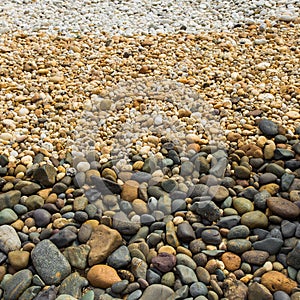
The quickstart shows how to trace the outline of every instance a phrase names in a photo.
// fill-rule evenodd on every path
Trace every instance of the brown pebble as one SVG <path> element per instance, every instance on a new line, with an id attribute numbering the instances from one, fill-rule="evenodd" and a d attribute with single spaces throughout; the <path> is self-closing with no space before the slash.
<path id="1" fill-rule="evenodd" d="M 103 288 L 105 289 L 110 287 L 115 283 L 121 281 L 121 279 L 114 268 L 111 267 L 106 265 L 94 265 L 88 272 L 87 274 L 87 278 L 91 285 L 98 288 Z"/>
<path id="2" fill-rule="evenodd" d="M 228 271 L 234 271 L 240 268 L 241 262 L 241 258 L 237 255 L 233 253 L 229 252 L 225 252 L 222 256 L 221 259 L 225 266 Z"/>

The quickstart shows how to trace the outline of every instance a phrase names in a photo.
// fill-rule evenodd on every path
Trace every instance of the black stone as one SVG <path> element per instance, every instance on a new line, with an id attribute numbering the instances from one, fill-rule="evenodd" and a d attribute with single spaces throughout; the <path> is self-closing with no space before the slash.
<path id="1" fill-rule="evenodd" d="M 262 119 L 259 123 L 259 128 L 264 135 L 269 136 L 274 136 L 278 134 L 278 125 L 272 121 L 267 119 Z"/>

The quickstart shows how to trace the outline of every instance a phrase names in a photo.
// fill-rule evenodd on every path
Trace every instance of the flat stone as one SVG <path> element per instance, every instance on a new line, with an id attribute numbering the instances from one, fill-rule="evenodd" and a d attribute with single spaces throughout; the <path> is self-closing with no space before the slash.
<path id="1" fill-rule="evenodd" d="M 108 257 L 107 262 L 110 266 L 116 269 L 119 269 L 127 267 L 131 260 L 131 258 L 130 253 L 128 249 L 124 244 L 117 249 Z"/>
<path id="2" fill-rule="evenodd" d="M 272 295 L 274 296 L 274 300 L 289 300 L 291 299 L 288 294 L 282 291 L 277 291 Z"/>
<path id="3" fill-rule="evenodd" d="M 241 224 L 246 226 L 251 229 L 258 228 L 267 228 L 268 224 L 268 219 L 265 214 L 260 211 L 256 210 L 254 211 L 248 212 L 242 215 L 241 220 Z"/>
<path id="4" fill-rule="evenodd" d="M 272 121 L 271 120 L 263 119 L 259 122 L 259 128 L 261 131 L 265 136 L 274 136 L 278 134 L 279 133 L 278 129 L 278 125 Z"/>
<path id="5" fill-rule="evenodd" d="M 49 239 L 52 243 L 53 243 L 59 248 L 64 248 L 71 245 L 72 242 L 76 240 L 77 236 L 77 234 L 72 231 L 67 227 L 63 229 L 52 235 Z"/>
<path id="6" fill-rule="evenodd" d="M 208 192 L 210 196 L 214 199 L 214 201 L 218 202 L 222 202 L 223 201 L 229 196 L 229 192 L 227 188 L 223 186 L 218 185 L 214 185 L 209 187 L 209 192 Z"/>
<path id="7" fill-rule="evenodd" d="M 21 197 L 21 192 L 17 190 L 13 190 L 5 193 L 0 194 L 0 211 L 4 209 L 5 208 L 12 208 L 16 205 L 19 204 Z"/>
<path id="8" fill-rule="evenodd" d="M 258 300 L 256 299 L 265 300 L 273 300 L 273 297 L 269 290 L 264 286 L 263 285 L 256 282 L 255 282 L 249 286 L 248 293 L 248 300 Z"/>
<path id="9" fill-rule="evenodd" d="M 18 218 L 17 214 L 11 209 L 9 208 L 4 208 L 4 209 L 0 211 L 0 225 L 9 224 L 10 224 L 17 220 Z"/>
<path id="10" fill-rule="evenodd" d="M 88 245 L 86 245 L 82 244 L 84 245 L 75 246 L 71 246 L 65 249 L 63 253 L 73 268 L 80 269 L 82 270 L 86 268 L 87 266 L 87 261 L 88 255 L 90 251 L 90 246 Z"/>
<path id="11" fill-rule="evenodd" d="M 91 285 L 98 288 L 102 288 L 105 289 L 110 287 L 117 282 L 121 282 L 121 279 L 118 275 L 115 269 L 109 266 L 98 264 L 100 265 L 95 265 L 89 270 L 87 274 L 87 278 Z"/>
<path id="12" fill-rule="evenodd" d="M 279 178 L 285 173 L 285 172 L 284 168 L 275 163 L 271 163 L 266 166 L 266 172 L 270 172 L 274 174 Z"/>
<path id="13" fill-rule="evenodd" d="M 122 187 L 121 198 L 122 199 L 128 201 L 133 201 L 133 200 L 138 198 L 139 184 L 139 182 L 132 180 L 127 180 Z"/>
<path id="14" fill-rule="evenodd" d="M 281 178 L 280 186 L 281 186 L 282 191 L 288 191 L 293 182 L 295 178 L 295 175 L 293 174 L 285 173 Z"/>
<path id="15" fill-rule="evenodd" d="M 269 271 L 262 275 L 261 280 L 261 284 L 265 286 L 267 288 L 273 293 L 280 290 L 286 292 L 287 294 L 291 294 L 292 290 L 297 287 L 297 283 L 289 278 L 287 277 L 283 274 L 277 271 Z"/>
<path id="16" fill-rule="evenodd" d="M 241 216 L 243 214 L 254 210 L 254 206 L 252 202 L 251 201 L 247 199 L 242 197 L 238 197 L 238 198 L 233 199 L 233 206 L 238 212 Z"/>
<path id="17" fill-rule="evenodd" d="M 40 208 L 44 205 L 45 200 L 41 197 L 38 195 L 30 195 L 26 200 L 25 205 L 30 211 L 33 210 Z"/>
<path id="18" fill-rule="evenodd" d="M 269 197 L 271 198 L 267 199 L 267 204 L 270 210 L 275 214 L 279 216 L 284 218 L 291 219 L 297 218 L 300 214 L 300 209 L 297 205 L 290 201 L 280 197 Z"/>
<path id="19" fill-rule="evenodd" d="M 253 250 L 249 250 L 251 251 L 247 251 L 242 254 L 242 260 L 250 264 L 258 265 L 260 266 L 264 264 L 267 260 L 269 256 L 269 254 L 267 251 Z"/>
<path id="20" fill-rule="evenodd" d="M 202 240 L 207 244 L 214 245 L 219 245 L 221 243 L 222 239 L 221 235 L 218 230 L 214 229 L 207 229 L 203 231 L 201 235 Z"/>
<path id="21" fill-rule="evenodd" d="M 277 148 L 276 150 L 275 148 L 274 155 L 274 159 L 277 160 L 286 160 L 293 159 L 295 156 L 294 152 L 290 150 L 286 149 Z"/>
<path id="22" fill-rule="evenodd" d="M 196 282 L 191 285 L 189 290 L 192 297 L 196 297 L 201 296 L 201 295 L 206 296 L 208 292 L 208 290 L 205 284 L 201 282 Z"/>
<path id="23" fill-rule="evenodd" d="M 74 272 L 64 279 L 60 285 L 58 292 L 59 295 L 64 294 L 70 295 L 77 299 L 81 298 L 82 294 L 82 289 L 87 286 L 88 286 L 88 282 L 87 279 L 81 276 L 76 272 Z"/>
<path id="24" fill-rule="evenodd" d="M 191 268 L 181 265 L 177 265 L 176 267 L 176 271 L 178 274 L 180 279 L 183 284 L 191 284 L 198 281 L 197 277 L 195 273 Z"/>
<path id="25" fill-rule="evenodd" d="M 243 225 L 239 225 L 230 229 L 230 230 L 227 235 L 227 239 L 232 239 L 245 238 L 249 236 L 250 232 L 249 228 L 247 226 Z"/>
<path id="26" fill-rule="evenodd" d="M 231 216 L 227 216 L 219 218 L 221 219 L 217 222 L 217 226 L 221 228 L 226 228 L 230 229 L 234 227 L 239 223 L 241 218 L 240 216 L 233 215 Z"/>
<path id="27" fill-rule="evenodd" d="M 8 253 L 11 251 L 18 250 L 21 248 L 21 242 L 19 237 L 14 228 L 8 225 L 4 225 L 0 226 L 0 250 L 7 254 Z"/>
<path id="28" fill-rule="evenodd" d="M 87 243 L 91 249 L 88 258 L 88 262 L 90 266 L 101 263 L 106 260 L 109 255 L 120 246 L 122 245 L 122 238 L 119 232 L 106 226 L 101 224 L 96 227 L 93 231 L 90 238 Z"/>
<path id="29" fill-rule="evenodd" d="M 5 282 L 3 286 L 4 294 L 3 296 L 4 300 L 18 300 L 19 298 L 26 289 L 30 286 L 32 279 L 32 275 L 31 271 L 27 270 L 21 270 L 13 275 L 6 281 Z"/>
<path id="30" fill-rule="evenodd" d="M 145 290 L 140 300 L 144 300 L 163 299 L 173 299 L 170 297 L 173 297 L 175 293 L 174 292 L 172 289 L 164 285 L 158 284 L 153 284 L 148 287 Z"/>
<path id="31" fill-rule="evenodd" d="M 244 166 L 237 166 L 234 170 L 234 172 L 235 176 L 239 179 L 249 179 L 250 177 L 251 171 L 247 168 Z"/>
<path id="32" fill-rule="evenodd" d="M 283 244 L 283 240 L 282 240 L 278 238 L 269 237 L 271 238 L 267 238 L 261 241 L 258 241 L 253 243 L 253 247 L 255 250 L 259 250 L 268 252 L 270 255 L 277 254 L 280 250 Z"/>
<path id="33" fill-rule="evenodd" d="M 47 240 L 43 240 L 37 244 L 35 248 L 31 251 L 31 256 L 33 264 L 38 274 L 43 280 L 48 285 L 61 283 L 60 282 L 71 273 L 71 267 L 68 261 L 59 250 L 51 241 Z"/>
<path id="34" fill-rule="evenodd" d="M 28 184 L 27 184 L 22 188 L 21 189 L 21 193 L 25 195 L 31 195 L 37 193 L 41 188 L 42 187 L 38 184 L 33 182 L 28 182 Z"/>
<path id="35" fill-rule="evenodd" d="M 250 241 L 242 239 L 232 239 L 227 242 L 227 247 L 228 251 L 232 252 L 236 254 L 241 254 L 249 250 L 250 250 L 252 245 Z"/>
<path id="36" fill-rule="evenodd" d="M 259 178 L 259 184 L 262 185 L 263 185 L 274 182 L 277 180 L 277 176 L 275 174 L 267 172 L 267 173 L 262 174 Z"/>
<path id="37" fill-rule="evenodd" d="M 177 261 L 177 265 L 184 265 L 192 269 L 192 270 L 196 270 L 197 266 L 197 265 L 193 259 L 189 256 L 183 253 L 178 253 L 176 256 Z"/>
<path id="38" fill-rule="evenodd" d="M 297 226 L 296 224 L 291 222 L 287 220 L 283 220 L 281 223 L 281 230 L 283 237 L 288 238 L 293 237 L 296 231 Z"/>

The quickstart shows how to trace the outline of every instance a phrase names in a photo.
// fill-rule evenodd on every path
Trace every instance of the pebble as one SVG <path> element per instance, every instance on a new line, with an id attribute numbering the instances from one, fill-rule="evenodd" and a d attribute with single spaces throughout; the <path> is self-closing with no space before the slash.
<path id="1" fill-rule="evenodd" d="M 21 242 L 19 237 L 14 228 L 13 228 L 8 225 L 4 225 L 0 226 L 0 250 L 3 252 L 7 254 L 8 253 L 11 251 L 18 250 L 21 248 Z"/>
<path id="2" fill-rule="evenodd" d="M 259 123 L 259 128 L 264 135 L 269 136 L 274 136 L 278 134 L 278 125 L 274 122 L 272 120 L 262 119 Z"/>
<path id="3" fill-rule="evenodd" d="M 124 268 L 130 263 L 131 259 L 130 253 L 127 247 L 123 245 L 113 251 L 111 255 L 108 256 L 107 261 L 108 265 L 116 269 L 119 269 Z"/>
<path id="4" fill-rule="evenodd" d="M 6 208 L 0 211 L 0 225 L 9 224 L 10 224 L 17 220 L 18 218 L 17 214 L 11 209 L 10 208 Z"/>
<path id="5" fill-rule="evenodd" d="M 157 299 L 167 299 L 171 298 L 174 294 L 174 291 L 170 288 L 166 286 L 159 284 L 153 284 L 148 287 L 145 290 L 140 300 L 150 300 L 154 298 Z"/>
<path id="6" fill-rule="evenodd" d="M 298 217 L 300 213 L 300 208 L 295 204 L 290 201 L 287 200 L 280 197 L 271 197 L 267 199 L 267 204 L 270 210 L 275 214 L 279 216 L 284 218 L 291 219 Z"/>
<path id="7" fill-rule="evenodd" d="M 173 255 L 168 253 L 162 252 L 163 253 L 159 253 L 158 256 L 154 257 L 151 262 L 152 262 L 153 266 L 163 273 L 167 273 L 167 272 L 171 271 L 176 264 L 176 257 Z"/>
<path id="8" fill-rule="evenodd" d="M 266 300 L 272 300 L 273 298 L 273 297 L 269 290 L 263 285 L 257 282 L 255 282 L 249 286 L 248 293 L 248 299 L 251 300 L 259 299 Z"/>
<path id="9" fill-rule="evenodd" d="M 119 232 L 106 226 L 101 224 L 96 227 L 93 231 L 87 243 L 90 248 L 88 259 L 88 264 L 91 266 L 101 263 L 115 250 L 122 245 L 122 238 Z"/>
<path id="10" fill-rule="evenodd" d="M 67 259 L 69 262 L 71 266 L 77 269 L 84 270 L 87 266 L 87 261 L 88 255 L 90 251 L 90 246 L 86 245 L 82 244 L 84 245 L 74 246 L 67 247 L 64 251 L 63 254 Z"/>
<path id="11" fill-rule="evenodd" d="M 197 277 L 194 271 L 190 268 L 186 266 L 182 265 L 177 265 L 176 267 L 176 271 L 178 274 L 182 283 L 185 284 L 190 284 L 198 281 Z"/>
<path id="12" fill-rule="evenodd" d="M 291 294 L 291 291 L 297 286 L 296 282 L 288 278 L 283 274 L 277 271 L 272 271 L 265 273 L 261 278 L 261 283 L 271 291 L 271 292 L 282 291 L 286 292 L 287 294 Z"/>
<path id="13" fill-rule="evenodd" d="M 109 266 L 98 264 L 100 265 L 95 265 L 89 270 L 87 274 L 87 278 L 91 285 L 98 288 L 103 288 L 105 289 L 112 286 L 114 284 L 121 281 L 121 279 L 118 275 L 115 269 Z"/>
<path id="14" fill-rule="evenodd" d="M 61 281 L 71 273 L 71 267 L 68 261 L 53 243 L 48 240 L 44 240 L 39 242 L 36 246 L 31 253 L 31 258 L 34 266 L 38 274 L 43 280 L 48 285 L 61 283 Z M 47 260 L 44 258 L 47 257 Z"/>
<path id="15" fill-rule="evenodd" d="M 74 272 L 64 279 L 60 285 L 58 292 L 60 294 L 66 294 L 72 296 L 77 299 L 81 298 L 83 288 L 87 287 L 88 283 L 87 279 L 81 276 L 76 272 Z"/>

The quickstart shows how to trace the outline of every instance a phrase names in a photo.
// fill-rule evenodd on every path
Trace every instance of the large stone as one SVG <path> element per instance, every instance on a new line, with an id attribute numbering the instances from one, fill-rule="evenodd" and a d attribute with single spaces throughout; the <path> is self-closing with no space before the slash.
<path id="1" fill-rule="evenodd" d="M 272 121 L 271 120 L 263 119 L 259 122 L 259 128 L 264 135 L 267 136 L 274 136 L 278 134 L 278 125 Z"/>
<path id="2" fill-rule="evenodd" d="M 249 286 L 248 293 L 248 300 L 273 300 L 273 297 L 269 290 L 264 286 L 263 285 L 256 282 L 255 282 Z"/>
<path id="3" fill-rule="evenodd" d="M 74 272 L 64 279 L 59 288 L 58 294 L 65 294 L 70 295 L 77 299 L 79 299 L 82 295 L 82 289 L 88 285 L 88 283 L 87 279 L 81 276 L 76 272 Z"/>
<path id="4" fill-rule="evenodd" d="M 116 271 L 116 270 L 109 266 L 105 265 L 95 265 L 88 271 L 87 276 L 87 278 L 91 285 L 98 288 L 102 288 L 105 289 L 110 287 L 117 282 L 120 282 L 121 280 Z"/>
<path id="5" fill-rule="evenodd" d="M 19 298 L 24 291 L 30 286 L 32 279 L 32 275 L 31 271 L 27 270 L 21 270 L 13 275 L 3 284 L 4 294 L 4 300 L 19 300 Z"/>
<path id="6" fill-rule="evenodd" d="M 87 258 L 90 250 L 90 246 L 89 245 L 81 244 L 83 245 L 75 246 L 71 246 L 65 249 L 65 250 L 63 253 L 64 255 L 68 260 L 72 267 L 83 270 L 84 269 L 87 267 Z"/>
<path id="7" fill-rule="evenodd" d="M 224 296 L 230 300 L 235 300 L 233 299 L 240 300 L 247 300 L 248 291 L 248 287 L 242 282 L 235 279 L 226 279 L 224 282 Z"/>
<path id="8" fill-rule="evenodd" d="M 290 201 L 280 197 L 271 197 L 267 199 L 267 204 L 270 210 L 275 214 L 283 218 L 292 219 L 297 218 L 300 214 L 300 208 L 294 203 Z"/>
<path id="9" fill-rule="evenodd" d="M 51 241 L 47 240 L 42 240 L 44 241 L 39 242 L 36 246 L 31 253 L 32 262 L 38 274 L 43 280 L 48 285 L 54 284 L 58 284 L 71 273 L 71 267 L 68 261 L 55 245 Z"/>
<path id="10" fill-rule="evenodd" d="M 14 206 L 14 205 L 18 204 L 21 198 L 21 192 L 17 190 L 13 190 L 2 194 L 0 194 L 0 211 L 4 209 L 5 208 L 13 208 Z"/>
<path id="11" fill-rule="evenodd" d="M 129 252 L 128 248 L 124 245 L 123 245 L 117 249 L 108 257 L 107 262 L 110 266 L 116 269 L 124 268 L 127 267 L 131 260 L 130 252 Z"/>
<path id="12" fill-rule="evenodd" d="M 269 253 L 266 251 L 255 250 L 251 250 L 243 253 L 242 256 L 243 261 L 244 261 L 250 264 L 259 265 L 259 266 L 264 264 L 268 258 L 269 257 Z"/>
<path id="13" fill-rule="evenodd" d="M 91 247 L 90 252 L 88 258 L 88 264 L 91 266 L 101 263 L 106 260 L 109 255 L 120 246 L 122 245 L 122 237 L 118 231 L 101 224 L 96 227 L 93 231 L 91 236 L 87 243 Z"/>
<path id="14" fill-rule="evenodd" d="M 289 294 L 291 294 L 292 290 L 297 287 L 297 283 L 283 274 L 277 271 L 270 271 L 264 274 L 263 273 L 261 280 L 261 284 L 262 284 L 269 289 L 273 293 L 280 290 L 285 292 Z"/>
<path id="15" fill-rule="evenodd" d="M 158 300 L 173 299 L 175 293 L 174 292 L 172 289 L 164 285 L 158 284 L 152 284 L 146 288 L 140 300 L 151 300 L 155 299 Z"/>
<path id="16" fill-rule="evenodd" d="M 251 229 L 258 228 L 267 228 L 268 224 L 268 219 L 265 214 L 260 211 L 256 210 L 255 211 L 251 211 L 246 213 L 242 215 L 241 220 L 241 224 L 246 226 Z"/>
<path id="17" fill-rule="evenodd" d="M 0 250 L 7 254 L 7 253 L 11 251 L 18 250 L 21 248 L 21 242 L 19 237 L 14 228 L 8 225 L 4 225 L 0 226 Z"/>
<path id="18" fill-rule="evenodd" d="M 56 180 L 57 172 L 55 168 L 52 165 L 46 164 L 37 169 L 34 173 L 33 176 L 34 179 L 42 185 L 48 187 L 50 187 L 54 185 Z"/>
<path id="19" fill-rule="evenodd" d="M 297 246 L 290 252 L 289 253 L 287 257 L 287 264 L 291 266 L 296 269 L 300 269 L 300 242 L 298 242 Z"/>
<path id="20" fill-rule="evenodd" d="M 6 208 L 0 211 L 0 225 L 6 224 L 10 224 L 17 220 L 18 218 L 17 214 L 11 209 L 10 208 Z"/>
<path id="21" fill-rule="evenodd" d="M 178 274 L 182 283 L 185 284 L 191 284 L 198 281 L 197 277 L 194 271 L 190 268 L 186 266 L 182 265 L 177 265 L 176 267 L 176 271 Z"/>

